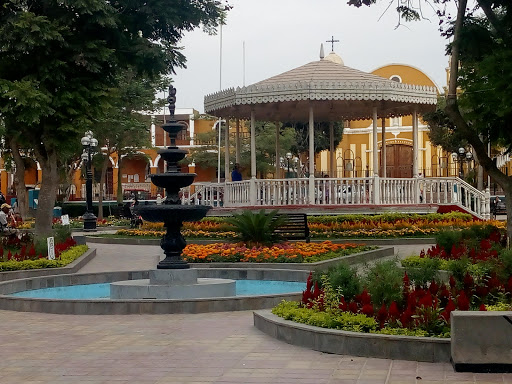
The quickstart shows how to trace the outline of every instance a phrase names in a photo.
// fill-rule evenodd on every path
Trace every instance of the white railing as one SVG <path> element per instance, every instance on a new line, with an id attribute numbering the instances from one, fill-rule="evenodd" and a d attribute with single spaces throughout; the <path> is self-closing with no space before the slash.
<path id="1" fill-rule="evenodd" d="M 336 178 L 317 178 L 315 181 L 315 205 L 335 205 L 358 204 L 373 204 L 373 186 L 374 178 L 346 178 L 340 179 Z"/>
<path id="2" fill-rule="evenodd" d="M 314 205 L 333 205 L 337 206 L 358 205 L 457 205 L 478 217 L 484 219 L 488 219 L 490 214 L 489 203 L 489 192 L 482 192 L 456 177 L 442 178 L 372 178 L 314 178 Z M 310 205 L 310 191 L 308 178 L 294 178 L 292 179 L 265 179 L 220 183 L 195 183 L 190 187 L 182 189 L 182 204 L 191 204 L 210 205 L 214 207 L 245 207 L 249 206 L 274 207 L 296 205 Z"/>
<path id="3" fill-rule="evenodd" d="M 298 205 L 308 205 L 309 194 L 308 190 L 309 182 L 307 178 L 294 178 L 292 179 L 274 179 L 256 180 L 256 204 L 260 206 L 275 206 Z"/>
<path id="4" fill-rule="evenodd" d="M 418 202 L 417 179 L 413 178 L 381 178 L 379 182 L 381 204 L 390 204 L 394 205 L 405 204 L 415 204 Z"/>
<path id="5" fill-rule="evenodd" d="M 181 202 L 185 205 L 209 205 L 215 207 L 220 207 L 224 205 L 224 190 L 225 186 L 224 183 L 217 183 L 199 182 L 193 184 L 191 187 L 181 188 Z"/>
<path id="6" fill-rule="evenodd" d="M 250 181 L 238 181 L 236 182 L 226 182 L 226 200 L 227 206 L 239 207 L 240 206 L 246 206 L 250 205 Z"/>

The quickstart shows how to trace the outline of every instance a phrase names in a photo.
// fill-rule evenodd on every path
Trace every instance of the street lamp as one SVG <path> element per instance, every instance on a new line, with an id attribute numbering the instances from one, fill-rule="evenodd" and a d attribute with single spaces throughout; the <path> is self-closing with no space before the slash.
<path id="1" fill-rule="evenodd" d="M 458 151 L 459 152 L 453 152 L 452 154 L 452 158 L 454 162 L 459 162 L 459 178 L 463 179 L 464 177 L 464 162 L 466 161 L 469 163 L 472 159 L 473 161 L 473 155 L 470 151 L 466 151 L 465 147 L 460 147 Z"/>
<path id="2" fill-rule="evenodd" d="M 92 199 L 92 171 L 91 166 L 92 156 L 96 150 L 98 143 L 97 139 L 94 138 L 91 131 L 87 131 L 81 141 L 83 148 L 82 158 L 82 162 L 86 164 L 86 211 L 83 216 L 84 226 L 84 231 L 96 231 L 96 225 L 97 217 L 93 214 Z"/>
<path id="3" fill-rule="evenodd" d="M 287 154 L 286 152 L 287 166 L 287 178 L 290 178 L 291 177 L 290 172 L 290 161 L 292 157 L 292 155 L 289 151 Z"/>

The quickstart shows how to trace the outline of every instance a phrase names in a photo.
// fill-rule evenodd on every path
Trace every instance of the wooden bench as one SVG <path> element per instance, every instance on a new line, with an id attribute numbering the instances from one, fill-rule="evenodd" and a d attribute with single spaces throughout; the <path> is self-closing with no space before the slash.
<path id="1" fill-rule="evenodd" d="M 285 222 L 274 230 L 274 233 L 285 239 L 290 240 L 305 240 L 308 244 L 310 241 L 310 237 L 309 228 L 307 222 L 307 214 L 301 214 L 281 214 L 275 217 L 283 217 L 285 220 Z"/>

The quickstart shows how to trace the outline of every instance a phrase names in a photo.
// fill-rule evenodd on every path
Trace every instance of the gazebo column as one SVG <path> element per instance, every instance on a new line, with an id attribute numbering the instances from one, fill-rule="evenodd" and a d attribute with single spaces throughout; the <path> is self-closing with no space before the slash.
<path id="1" fill-rule="evenodd" d="M 386 131 L 385 118 L 383 117 L 381 121 L 382 121 L 382 131 L 381 136 L 382 140 L 381 153 L 381 162 L 382 172 L 381 177 L 386 178 L 387 176 L 387 158 L 386 137 Z"/>
<path id="2" fill-rule="evenodd" d="M 230 195 L 227 183 L 230 179 L 229 180 L 230 174 L 230 165 L 229 142 L 229 118 L 226 118 L 226 124 L 224 140 L 225 154 L 224 158 L 225 178 L 224 188 L 223 201 L 224 206 L 230 206 Z"/>
<path id="3" fill-rule="evenodd" d="M 255 206 L 257 201 L 256 178 L 256 154 L 255 131 L 255 115 L 254 110 L 251 110 L 250 130 L 251 132 L 250 142 L 251 166 L 250 192 L 250 205 Z"/>
<path id="4" fill-rule="evenodd" d="M 412 121 L 412 125 L 413 155 L 413 166 L 412 168 L 415 188 L 414 189 L 414 203 L 419 205 L 420 201 L 420 188 L 419 183 L 418 160 L 418 116 L 416 107 L 413 112 Z"/>
<path id="5" fill-rule="evenodd" d="M 311 104 L 309 107 L 309 204 L 314 206 L 315 202 L 315 185 L 314 168 L 315 170 L 314 163 L 315 165 L 314 158 L 315 153 L 314 150 L 314 116 L 313 107 Z"/>
<path id="6" fill-rule="evenodd" d="M 275 178 L 280 180 L 281 176 L 280 157 L 280 128 L 279 123 L 277 120 L 275 123 L 276 136 L 275 149 Z"/>
<path id="7" fill-rule="evenodd" d="M 329 176 L 332 178 L 337 176 L 335 172 L 335 156 L 334 135 L 334 123 L 335 122 L 331 121 L 329 127 L 330 140 L 329 161 Z"/>
<path id="8" fill-rule="evenodd" d="M 418 117 L 416 109 L 415 109 L 413 113 L 413 128 L 412 136 L 413 146 L 413 177 L 417 178 L 419 174 L 418 169 Z"/>
<path id="9" fill-rule="evenodd" d="M 373 159 L 373 165 L 372 163 L 373 171 L 373 176 L 374 180 L 373 185 L 373 204 L 380 204 L 380 183 L 378 171 L 378 144 L 377 121 L 378 118 L 377 113 L 377 107 L 373 107 L 373 134 L 372 139 L 373 153 L 372 151 Z"/>
<path id="10" fill-rule="evenodd" d="M 240 119 L 238 118 L 236 118 L 236 131 L 235 136 L 236 134 L 235 143 L 235 162 L 239 164 L 240 162 Z"/>

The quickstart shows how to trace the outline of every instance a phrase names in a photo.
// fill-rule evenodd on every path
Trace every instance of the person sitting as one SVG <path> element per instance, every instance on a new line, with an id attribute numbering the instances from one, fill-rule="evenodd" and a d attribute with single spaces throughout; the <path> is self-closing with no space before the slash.
<path id="1" fill-rule="evenodd" d="M 232 182 L 238 181 L 242 181 L 242 175 L 240 171 L 240 165 L 237 163 L 236 163 L 232 172 L 231 175 Z"/>
<path id="2" fill-rule="evenodd" d="M 0 229 L 2 232 L 7 230 L 8 228 L 11 215 L 11 206 L 6 203 L 3 203 L 0 207 Z"/>

